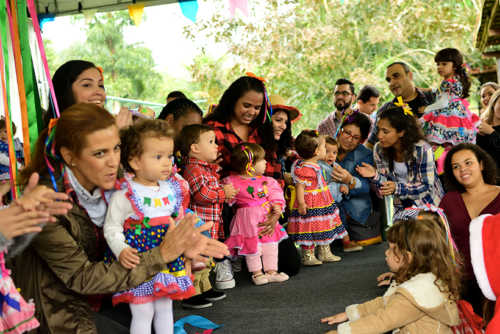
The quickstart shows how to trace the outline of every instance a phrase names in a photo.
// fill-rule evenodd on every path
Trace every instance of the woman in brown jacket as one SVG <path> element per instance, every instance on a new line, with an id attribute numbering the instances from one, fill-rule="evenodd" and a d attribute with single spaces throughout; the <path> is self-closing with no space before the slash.
<path id="1" fill-rule="evenodd" d="M 161 246 L 139 255 L 140 263 L 132 270 L 125 269 L 117 262 L 108 264 L 103 261 L 105 245 L 102 230 L 108 199 L 116 181 L 120 156 L 120 141 L 115 120 L 107 111 L 94 104 L 77 104 L 65 110 L 53 131 L 54 151 L 45 150 L 46 131 L 40 136 L 31 164 L 24 172 L 26 176 L 37 171 L 48 186 L 56 185 L 59 191 L 67 192 L 73 202 L 73 207 L 66 215 L 58 217 L 58 221 L 45 227 L 22 254 L 15 259 L 13 271 L 16 284 L 26 299 L 34 299 L 36 307 L 36 316 L 40 323 L 39 333 L 111 333 L 128 332 L 128 328 L 113 320 L 115 316 L 106 317 L 100 306 L 106 305 L 109 294 L 134 287 L 150 278 L 163 269 L 165 264 L 172 261 L 182 254 L 190 258 L 197 258 L 202 255 L 220 257 L 228 254 L 227 249 L 223 244 L 202 236 L 193 216 L 188 216 L 176 226 L 170 226 Z M 49 171 L 45 159 L 54 167 L 54 172 Z"/>

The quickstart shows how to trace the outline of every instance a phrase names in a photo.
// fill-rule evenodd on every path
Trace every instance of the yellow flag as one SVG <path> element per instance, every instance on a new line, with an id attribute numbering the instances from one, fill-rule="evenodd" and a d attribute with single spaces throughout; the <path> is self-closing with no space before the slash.
<path id="1" fill-rule="evenodd" d="M 128 6 L 129 14 L 132 20 L 136 26 L 139 26 L 142 20 L 143 13 L 144 9 L 144 4 L 132 4 Z"/>

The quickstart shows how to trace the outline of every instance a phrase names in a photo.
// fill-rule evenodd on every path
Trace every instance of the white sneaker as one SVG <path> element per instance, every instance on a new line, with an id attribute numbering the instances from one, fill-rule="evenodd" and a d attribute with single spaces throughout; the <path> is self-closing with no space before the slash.
<path id="1" fill-rule="evenodd" d="M 235 288 L 235 282 L 232 269 L 230 260 L 228 259 L 223 260 L 225 261 L 217 262 L 215 267 L 216 275 L 215 284 L 215 288 L 221 290 Z"/>

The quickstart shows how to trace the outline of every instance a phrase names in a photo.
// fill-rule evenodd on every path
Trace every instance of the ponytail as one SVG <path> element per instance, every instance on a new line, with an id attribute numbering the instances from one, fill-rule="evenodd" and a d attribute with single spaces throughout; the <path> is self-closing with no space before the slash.
<path id="1" fill-rule="evenodd" d="M 469 91 L 471 86 L 471 82 L 466 72 L 465 64 L 464 64 L 457 69 L 456 74 L 458 75 L 459 79 L 462 84 L 463 88 L 462 95 L 461 97 L 465 99 L 465 98 L 469 97 Z"/>

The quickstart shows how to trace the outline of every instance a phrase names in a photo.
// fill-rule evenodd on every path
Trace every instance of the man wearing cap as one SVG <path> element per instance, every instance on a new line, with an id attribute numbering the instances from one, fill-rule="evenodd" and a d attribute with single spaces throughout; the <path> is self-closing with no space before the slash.
<path id="1" fill-rule="evenodd" d="M 325 119 L 320 122 L 317 128 L 318 132 L 322 135 L 328 135 L 334 137 L 336 137 L 337 130 L 340 126 L 343 116 L 347 113 L 352 112 L 351 107 L 352 103 L 354 102 L 356 97 L 355 93 L 354 84 L 347 79 L 341 78 L 336 81 L 334 91 L 334 102 L 336 110 L 328 115 Z"/>

